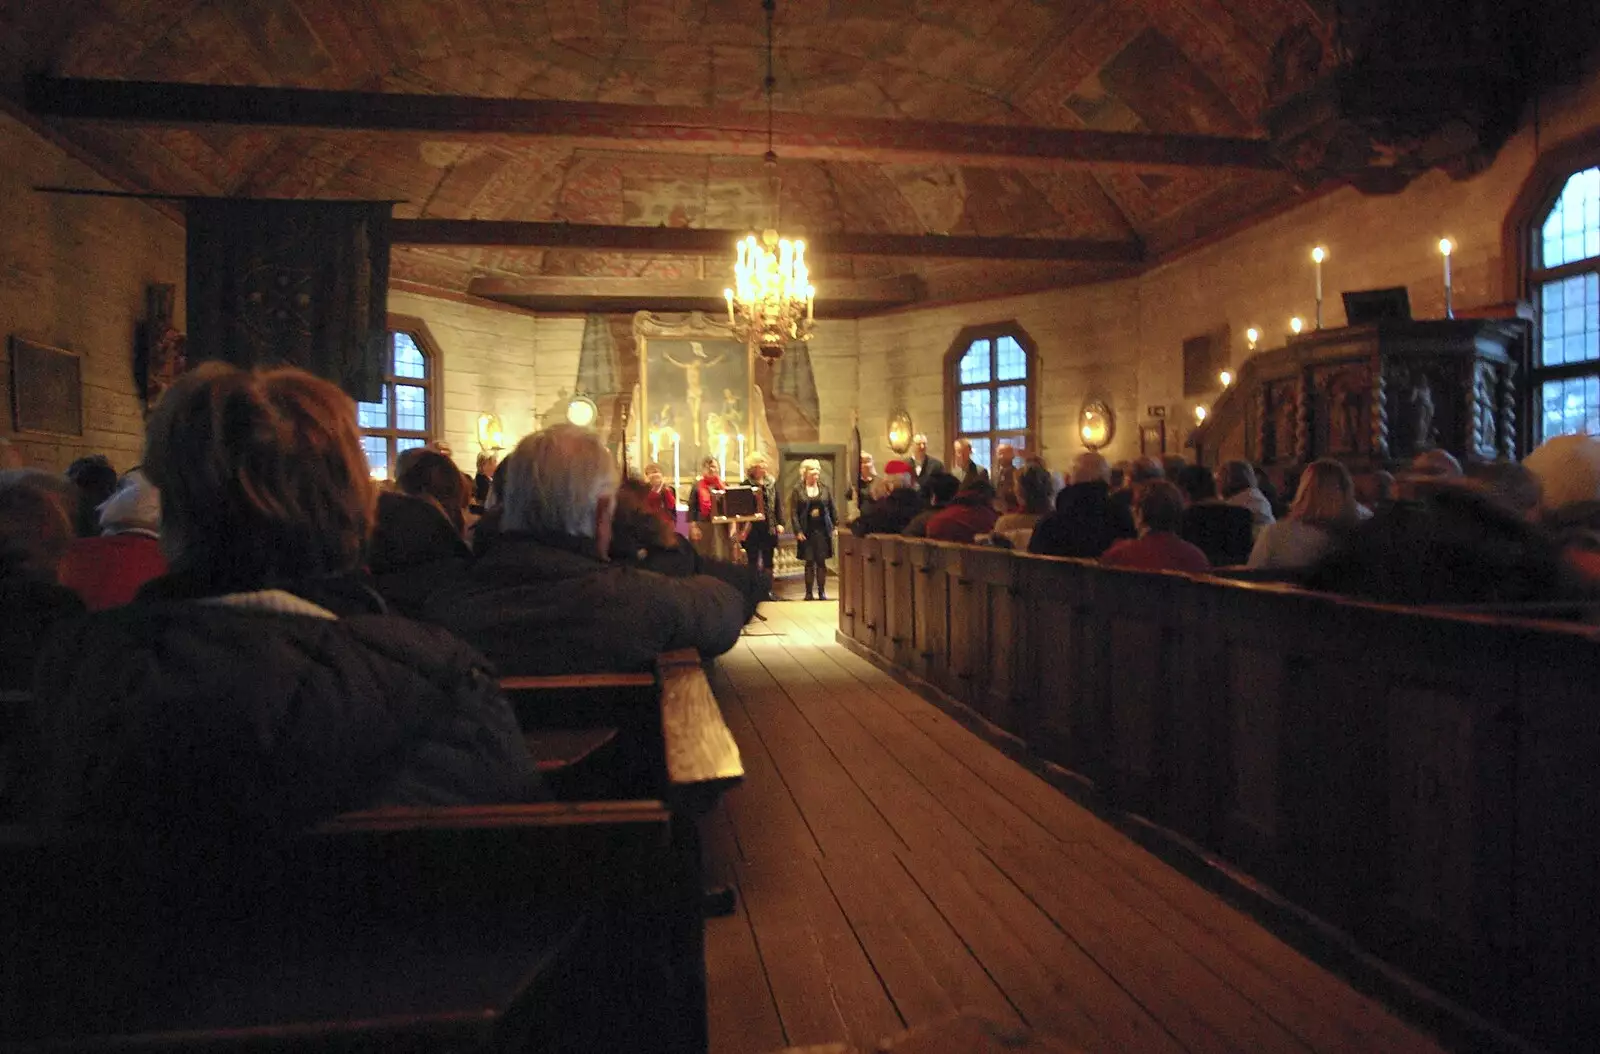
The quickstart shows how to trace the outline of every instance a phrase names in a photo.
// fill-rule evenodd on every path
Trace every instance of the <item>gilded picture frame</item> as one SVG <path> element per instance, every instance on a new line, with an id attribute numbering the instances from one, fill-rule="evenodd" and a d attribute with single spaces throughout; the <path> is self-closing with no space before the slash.
<path id="1" fill-rule="evenodd" d="M 743 452 L 747 454 L 761 446 L 760 423 L 754 418 L 762 405 L 756 395 L 754 351 L 736 338 L 726 320 L 705 313 L 663 314 L 640 312 L 635 315 L 633 329 L 640 362 L 639 402 L 630 441 L 637 443 L 637 465 L 656 461 L 670 479 L 673 474 L 669 433 L 679 436 L 678 485 L 697 478 L 702 457 L 718 456 L 724 480 L 731 482 L 743 478 L 738 437 L 743 436 Z"/>

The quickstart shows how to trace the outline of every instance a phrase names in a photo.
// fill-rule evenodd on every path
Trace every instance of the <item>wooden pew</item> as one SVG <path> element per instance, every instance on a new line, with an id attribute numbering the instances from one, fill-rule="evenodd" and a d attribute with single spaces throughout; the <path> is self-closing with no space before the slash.
<path id="1" fill-rule="evenodd" d="M 724 720 L 697 652 L 692 649 L 658 655 L 655 672 L 503 677 L 500 685 L 515 709 L 534 756 L 551 756 L 550 744 L 593 744 L 593 752 L 570 760 L 572 772 L 550 771 L 558 791 L 593 797 L 658 797 L 672 810 L 670 875 L 687 890 L 677 901 L 670 926 L 673 930 L 672 969 L 684 986 L 683 1001 L 692 1049 L 703 1049 L 708 1041 L 705 1001 L 703 903 L 705 891 L 699 822 L 726 790 L 744 777 L 738 746 Z M 725 890 L 710 891 L 720 910 L 731 910 L 732 900 Z"/>
<path id="2" fill-rule="evenodd" d="M 149 842 L 88 832 L 0 828 L 0 919 L 8 943 L 0 964 L 0 1050 L 510 1050 L 591 1039 L 601 1043 L 628 1038 L 592 996 L 609 979 L 620 980 L 607 1002 L 626 1012 L 627 984 L 652 980 L 630 949 L 660 933 L 659 876 L 668 857 L 670 813 L 657 801 L 592 804 L 380 809 L 338 817 L 281 844 L 240 847 L 225 860 L 151 852 Z"/>
<path id="3" fill-rule="evenodd" d="M 949 708 L 971 712 L 1025 742 L 1031 752 L 1068 769 L 1108 805 L 1137 812 L 1251 872 L 1425 980 L 1539 1038 L 1569 1044 L 1600 1030 L 1600 831 L 1600 690 L 1593 686 L 1600 648 L 1593 604 L 1513 605 L 1475 611 L 1388 607 L 1314 593 L 1283 583 L 1123 571 L 1080 561 L 905 539 L 895 549 L 912 572 L 911 661 L 879 648 L 871 656 L 921 682 Z M 862 598 L 862 607 L 901 617 L 891 574 L 882 599 Z M 856 549 L 846 554 L 843 574 L 860 574 Z"/>

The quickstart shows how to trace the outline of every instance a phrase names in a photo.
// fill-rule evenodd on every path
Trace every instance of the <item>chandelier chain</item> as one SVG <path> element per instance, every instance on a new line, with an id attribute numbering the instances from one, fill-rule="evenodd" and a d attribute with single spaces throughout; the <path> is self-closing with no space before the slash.
<path id="1" fill-rule="evenodd" d="M 759 236 L 753 233 L 738 243 L 733 286 L 725 290 L 730 330 L 767 360 L 781 358 L 785 344 L 811 339 L 813 329 L 815 288 L 810 281 L 803 240 L 779 237 L 781 185 L 778 174 L 775 147 L 775 0 L 763 0 L 766 22 L 767 67 L 764 88 L 767 111 L 767 151 L 764 159 L 769 179 L 770 224 Z"/>

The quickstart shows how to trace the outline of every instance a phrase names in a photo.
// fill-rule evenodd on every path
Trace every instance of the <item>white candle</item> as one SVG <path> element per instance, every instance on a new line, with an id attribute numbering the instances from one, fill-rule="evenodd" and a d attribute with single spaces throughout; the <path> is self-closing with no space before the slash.
<path id="1" fill-rule="evenodd" d="M 735 321 L 733 298 L 734 296 L 732 288 L 726 288 L 725 292 L 728 314 L 728 320 L 731 326 Z"/>
<path id="2" fill-rule="evenodd" d="M 681 477 L 680 464 L 680 443 L 678 434 L 674 431 L 672 436 L 673 458 L 673 479 L 674 507 L 677 508 L 679 500 L 679 493 L 678 489 Z"/>
<path id="3" fill-rule="evenodd" d="M 718 463 L 719 471 L 726 473 L 726 457 L 728 442 L 728 438 L 725 433 L 719 436 L 718 459 Z"/>
<path id="4" fill-rule="evenodd" d="M 1439 249 L 1443 257 L 1445 307 L 1446 318 L 1453 318 L 1452 254 L 1454 246 L 1450 239 L 1446 238 L 1440 241 Z"/>
<path id="5" fill-rule="evenodd" d="M 1316 328 L 1321 329 L 1323 320 L 1322 312 L 1323 298 L 1323 263 L 1327 257 L 1326 251 L 1323 247 L 1319 246 L 1312 250 L 1312 257 L 1314 264 L 1315 282 L 1316 318 Z"/>
<path id="6" fill-rule="evenodd" d="M 742 469 L 745 463 L 745 458 L 746 454 L 745 447 L 745 438 L 743 434 L 738 435 L 739 463 Z"/>

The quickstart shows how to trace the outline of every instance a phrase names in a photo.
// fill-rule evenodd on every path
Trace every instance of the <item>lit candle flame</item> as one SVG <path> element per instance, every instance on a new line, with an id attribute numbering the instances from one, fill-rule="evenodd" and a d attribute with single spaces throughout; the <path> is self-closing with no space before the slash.
<path id="1" fill-rule="evenodd" d="M 1446 238 L 1440 241 L 1439 246 L 1439 250 L 1443 256 L 1449 257 L 1452 253 L 1455 246 L 1450 239 Z"/>
<path id="2" fill-rule="evenodd" d="M 1312 250 L 1311 257 L 1315 263 L 1320 264 L 1324 262 L 1327 258 L 1327 253 L 1324 247 L 1318 246 Z"/>
<path id="3" fill-rule="evenodd" d="M 1201 405 L 1197 405 L 1194 409 L 1194 415 L 1197 423 L 1202 423 L 1206 420 L 1207 414 L 1207 410 L 1205 406 Z"/>
<path id="4" fill-rule="evenodd" d="M 1300 317 L 1296 316 L 1290 320 L 1290 327 L 1292 332 L 1297 335 L 1301 333 L 1304 326 L 1304 322 Z"/>
<path id="5" fill-rule="evenodd" d="M 1219 375 L 1219 379 L 1224 387 L 1230 386 L 1233 380 L 1233 376 L 1231 372 L 1224 369 Z"/>

